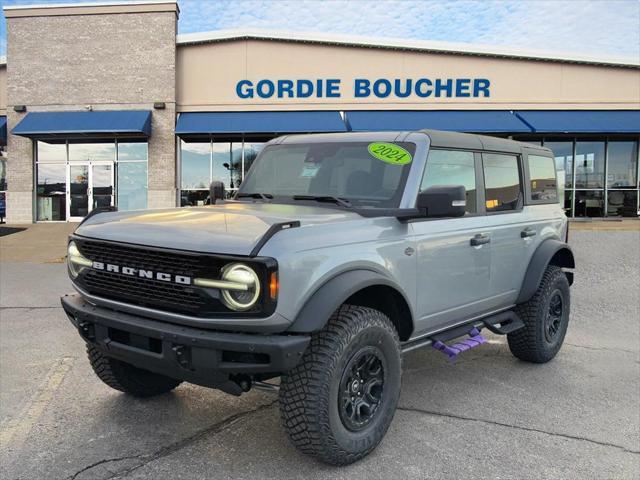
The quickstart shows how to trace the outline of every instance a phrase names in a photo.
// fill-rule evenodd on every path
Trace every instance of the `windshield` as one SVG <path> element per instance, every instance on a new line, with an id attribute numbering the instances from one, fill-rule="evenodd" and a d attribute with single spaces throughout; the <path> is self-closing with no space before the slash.
<path id="1" fill-rule="evenodd" d="M 253 194 L 253 198 L 273 198 L 284 197 L 295 200 L 326 200 L 330 197 L 348 201 L 342 205 L 365 206 L 385 208 L 398 208 L 415 150 L 415 144 L 406 142 L 393 143 L 375 142 L 337 142 L 335 143 L 295 144 L 275 145 L 265 148 L 252 167 L 251 171 L 239 190 L 238 197 L 248 196 Z"/>

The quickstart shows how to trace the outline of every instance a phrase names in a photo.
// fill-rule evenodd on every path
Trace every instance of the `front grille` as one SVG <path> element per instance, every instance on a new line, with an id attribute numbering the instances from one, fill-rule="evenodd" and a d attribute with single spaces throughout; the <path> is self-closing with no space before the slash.
<path id="1" fill-rule="evenodd" d="M 205 302 L 195 289 L 153 280 L 127 276 L 94 270 L 89 270 L 83 279 L 90 290 L 95 291 L 106 292 L 110 297 L 118 299 L 135 297 L 137 301 L 144 300 L 139 303 L 154 305 L 169 303 L 173 306 L 189 310 L 195 310 L 205 306 Z"/>
<path id="2" fill-rule="evenodd" d="M 140 306 L 201 317 L 222 316 L 239 316 L 238 312 L 228 309 L 221 300 L 219 290 L 197 287 L 193 285 L 142 277 L 136 274 L 129 275 L 117 272 L 92 268 L 85 268 L 74 282 L 90 294 L 100 297 Z M 267 284 L 271 272 L 277 270 L 277 264 L 271 259 L 251 259 L 209 254 L 184 252 L 152 247 L 141 247 L 104 241 L 88 240 L 81 237 L 72 238 L 83 256 L 95 262 L 157 273 L 170 274 L 174 280 L 176 275 L 192 278 L 219 278 L 223 266 L 231 262 L 241 261 L 250 265 L 257 273 L 263 284 Z M 275 309 L 276 303 L 268 298 L 263 287 L 262 297 L 250 311 L 242 312 L 242 316 L 261 317 L 271 314 Z"/>
<path id="3" fill-rule="evenodd" d="M 158 250 L 150 250 L 113 244 L 90 241 L 82 241 L 78 246 L 82 254 L 93 261 L 129 266 L 134 268 L 151 269 L 174 274 L 191 276 L 203 267 L 199 264 L 202 256 L 176 253 Z"/>
<path id="4" fill-rule="evenodd" d="M 195 315 L 204 315 L 211 312 L 228 311 L 215 295 L 191 285 L 186 285 L 95 269 L 86 269 L 77 280 L 89 293 L 106 298 L 148 307 Z M 221 260 L 211 256 L 199 254 L 189 254 L 156 249 L 148 249 L 110 243 L 76 239 L 76 243 L 81 253 L 92 261 L 145 270 L 185 276 L 192 278 L 199 276 L 217 277 L 221 267 Z"/>

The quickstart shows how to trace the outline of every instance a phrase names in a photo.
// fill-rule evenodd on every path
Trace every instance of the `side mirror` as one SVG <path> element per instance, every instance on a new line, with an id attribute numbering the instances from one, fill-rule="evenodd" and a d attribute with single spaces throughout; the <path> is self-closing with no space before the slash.
<path id="1" fill-rule="evenodd" d="M 437 185 L 428 188 L 418 194 L 417 203 L 417 207 L 425 217 L 460 217 L 465 215 L 466 205 L 466 190 L 464 186 L 460 185 Z"/>
<path id="2" fill-rule="evenodd" d="M 210 203 L 215 205 L 217 200 L 225 200 L 225 190 L 224 183 L 220 181 L 213 181 L 210 185 Z"/>

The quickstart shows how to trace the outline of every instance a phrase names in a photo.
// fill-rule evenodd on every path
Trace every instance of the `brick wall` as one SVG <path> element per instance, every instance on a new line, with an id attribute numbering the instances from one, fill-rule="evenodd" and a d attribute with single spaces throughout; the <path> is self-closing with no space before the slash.
<path id="1" fill-rule="evenodd" d="M 89 104 L 95 110 L 132 109 L 152 110 L 152 135 L 149 140 L 149 207 L 175 206 L 175 138 L 173 133 L 175 121 L 175 53 L 176 13 L 156 12 L 58 16 L 7 17 L 7 83 L 8 131 L 12 129 L 24 115 L 13 112 L 13 105 L 26 105 L 28 112 L 82 110 Z M 34 218 L 33 205 L 34 171 L 32 141 L 8 134 L 8 182 L 7 207 L 8 221 L 14 223 L 32 222 Z M 166 110 L 153 110 L 155 102 L 166 102 Z"/>

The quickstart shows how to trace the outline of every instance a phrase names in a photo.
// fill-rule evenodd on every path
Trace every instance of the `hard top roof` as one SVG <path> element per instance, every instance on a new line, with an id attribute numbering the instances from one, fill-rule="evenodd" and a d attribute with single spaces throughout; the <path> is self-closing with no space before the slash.
<path id="1" fill-rule="evenodd" d="M 551 154 L 551 150 L 541 146 L 513 140 L 483 135 L 446 131 L 426 129 L 417 131 L 430 137 L 430 146 L 437 148 L 447 148 L 479 150 L 514 153 L 520 153 L 523 148 L 537 150 L 541 153 Z M 380 132 L 355 132 L 287 135 L 271 141 L 270 143 L 279 144 L 333 142 L 348 141 L 402 141 L 411 132 L 405 131 L 382 131 Z"/>

